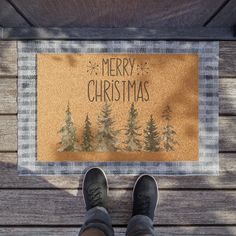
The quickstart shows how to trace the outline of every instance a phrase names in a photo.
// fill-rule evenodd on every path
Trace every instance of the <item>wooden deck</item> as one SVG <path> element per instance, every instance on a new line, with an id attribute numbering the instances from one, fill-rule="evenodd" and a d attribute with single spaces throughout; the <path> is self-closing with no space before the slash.
<path id="1" fill-rule="evenodd" d="M 17 53 L 15 41 L 0 41 L 0 163 L 0 235 L 23 236 L 29 235 L 34 236 L 38 235 L 51 236 L 76 236 L 82 223 L 85 211 L 81 193 L 81 176 L 63 176 L 19 177 L 17 173 L 17 105 L 16 101 L 17 93 Z M 222 41 L 220 45 L 220 124 L 220 176 L 216 177 L 156 177 L 160 188 L 160 202 L 155 219 L 155 224 L 158 236 L 179 235 L 236 235 L 236 42 Z M 117 235 L 124 235 L 125 227 L 131 212 L 131 190 L 136 176 L 110 176 L 108 178 L 111 189 L 109 207 Z"/>

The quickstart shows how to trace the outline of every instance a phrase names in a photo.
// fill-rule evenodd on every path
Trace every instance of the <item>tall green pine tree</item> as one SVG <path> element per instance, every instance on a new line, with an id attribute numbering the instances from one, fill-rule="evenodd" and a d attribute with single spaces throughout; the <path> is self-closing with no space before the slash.
<path id="1" fill-rule="evenodd" d="M 140 142 L 139 136 L 141 136 L 141 133 L 139 133 L 141 126 L 138 125 L 138 114 L 137 110 L 134 105 L 134 103 L 132 103 L 129 113 L 129 114 L 127 122 L 125 129 L 125 134 L 127 138 L 125 142 L 126 147 L 124 148 L 128 151 L 140 151 L 142 147 L 141 144 L 141 140 Z"/>
<path id="2" fill-rule="evenodd" d="M 166 123 L 163 130 L 162 137 L 164 144 L 164 150 L 168 152 L 170 151 L 174 151 L 175 150 L 174 146 L 179 143 L 175 140 L 176 133 L 173 126 L 170 124 L 171 118 L 171 114 L 172 112 L 169 105 L 167 105 L 164 110 L 162 116 Z"/>
<path id="3" fill-rule="evenodd" d="M 58 150 L 59 152 L 72 151 L 70 152 L 78 151 L 79 149 L 78 141 L 76 131 L 72 117 L 70 109 L 69 102 L 68 103 L 66 113 L 65 122 L 61 129 L 60 128 L 59 132 L 61 135 L 61 139 L 60 146 Z"/>
<path id="4" fill-rule="evenodd" d="M 147 123 L 146 129 L 144 130 L 145 138 L 144 142 L 145 146 L 144 147 L 145 151 L 154 152 L 156 152 L 160 150 L 160 136 L 158 131 L 157 126 L 151 114 L 149 121 Z"/>
<path id="5" fill-rule="evenodd" d="M 98 116 L 98 123 L 99 129 L 97 135 L 97 145 L 96 150 L 100 152 L 106 152 L 108 151 L 113 152 L 118 150 L 119 149 L 118 144 L 119 146 L 118 139 L 119 131 L 114 129 L 114 125 L 115 121 L 113 119 L 111 115 L 112 112 L 111 105 L 105 103 L 102 109 L 100 116 Z"/>
<path id="6" fill-rule="evenodd" d="M 93 150 L 92 141 L 93 141 L 93 137 L 91 129 L 91 124 L 88 114 L 87 115 L 85 121 L 83 133 L 83 139 L 82 146 L 82 150 L 88 152 Z"/>

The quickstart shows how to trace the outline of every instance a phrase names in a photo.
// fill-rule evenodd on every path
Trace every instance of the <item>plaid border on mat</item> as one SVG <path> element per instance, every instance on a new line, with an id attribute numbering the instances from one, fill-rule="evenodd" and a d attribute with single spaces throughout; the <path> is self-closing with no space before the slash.
<path id="1" fill-rule="evenodd" d="M 197 42 L 175 41 L 23 41 L 18 43 L 18 149 L 18 170 L 20 175 L 52 175 L 75 174 L 83 174 L 88 167 L 95 166 L 101 167 L 109 174 L 138 174 L 145 173 L 161 175 L 217 175 L 219 171 L 218 143 L 219 135 L 218 115 L 219 111 L 218 86 L 218 66 L 219 42 Z M 36 63 L 36 57 L 37 53 L 163 53 L 198 53 L 200 59 L 199 74 L 199 161 L 175 162 L 41 162 L 37 161 L 37 86 Z"/>

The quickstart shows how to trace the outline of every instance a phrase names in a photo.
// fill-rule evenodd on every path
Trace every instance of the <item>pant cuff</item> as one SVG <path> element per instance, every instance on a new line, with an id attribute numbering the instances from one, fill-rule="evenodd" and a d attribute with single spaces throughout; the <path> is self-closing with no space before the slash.
<path id="1" fill-rule="evenodd" d="M 114 236 L 114 232 L 112 227 L 111 218 L 107 210 L 103 207 L 94 207 L 87 211 L 85 217 L 85 222 L 80 231 L 79 235 L 80 235 L 86 230 L 92 228 L 96 228 L 102 231 L 107 236 Z"/>
<path id="2" fill-rule="evenodd" d="M 154 231 L 153 225 L 153 221 L 148 217 L 144 215 L 134 215 L 130 220 L 128 224 L 126 235 L 127 236 L 144 236 L 142 235 L 149 236 L 156 236 L 155 229 Z"/>

